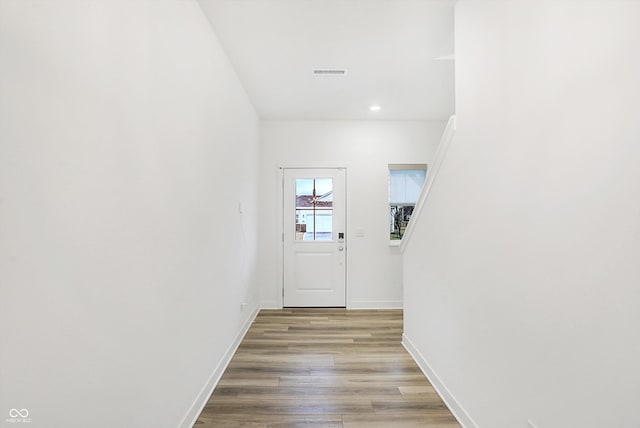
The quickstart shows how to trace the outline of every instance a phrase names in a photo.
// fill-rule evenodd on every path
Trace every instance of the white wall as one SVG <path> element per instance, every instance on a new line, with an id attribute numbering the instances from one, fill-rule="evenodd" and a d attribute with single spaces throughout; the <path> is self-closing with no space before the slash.
<path id="1" fill-rule="evenodd" d="M 398 248 L 389 246 L 388 163 L 430 163 L 445 125 L 444 122 L 331 121 L 261 121 L 260 258 L 259 268 L 262 304 L 267 307 L 278 307 L 282 305 L 281 253 L 279 195 L 278 167 L 323 167 L 347 166 L 347 306 L 354 308 L 371 308 L 402 307 L 402 265 Z M 364 237 L 356 237 L 356 229 L 362 229 Z"/>
<path id="2" fill-rule="evenodd" d="M 177 427 L 192 408 L 221 361 L 259 302 L 255 276 L 256 251 L 258 119 L 203 14 L 195 1 L 156 0 L 120 1 L 59 0 L 55 1 L 0 0 L 0 418 L 7 419 L 10 408 L 29 409 L 33 427 Z M 249 302 L 249 308 L 240 314 L 240 301 Z M 243 204 L 245 214 L 238 214 L 238 202 Z"/>
<path id="3" fill-rule="evenodd" d="M 640 26 L 640 3 L 633 1 L 458 1 L 456 9 L 457 133 L 404 257 L 405 279 L 405 333 L 407 342 L 432 369 L 453 398 L 480 427 L 526 427 L 528 418 L 540 428 L 567 427 L 638 427 L 640 387 L 640 197 L 640 80 Z"/>

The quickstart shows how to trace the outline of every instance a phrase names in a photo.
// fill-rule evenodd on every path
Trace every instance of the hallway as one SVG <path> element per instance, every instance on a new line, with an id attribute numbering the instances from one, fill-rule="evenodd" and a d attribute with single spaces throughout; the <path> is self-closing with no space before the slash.
<path id="1" fill-rule="evenodd" d="M 262 310 L 248 332 L 195 425 L 195 428 L 249 426 L 253 427 L 292 426 L 321 427 L 458 427 L 457 422 L 401 344 L 403 315 L 401 310 L 287 309 L 283 310 Z"/>

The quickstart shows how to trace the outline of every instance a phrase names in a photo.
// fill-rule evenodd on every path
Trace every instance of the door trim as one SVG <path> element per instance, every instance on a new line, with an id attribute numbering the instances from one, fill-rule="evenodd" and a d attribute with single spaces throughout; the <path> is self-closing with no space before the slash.
<path id="1" fill-rule="evenodd" d="M 345 236 L 348 236 L 348 212 L 350 193 L 348 183 L 348 164 L 318 165 L 310 165 L 300 166 L 297 164 L 279 164 L 277 167 L 277 191 L 278 195 L 277 214 L 277 222 L 278 232 L 276 242 L 277 248 L 274 246 L 277 256 L 277 276 L 279 283 L 279 287 L 277 295 L 277 308 L 280 309 L 284 308 L 284 170 L 289 169 L 343 169 L 345 173 Z M 350 310 L 349 264 L 349 250 L 346 254 L 345 281 L 345 300 L 346 308 Z"/>

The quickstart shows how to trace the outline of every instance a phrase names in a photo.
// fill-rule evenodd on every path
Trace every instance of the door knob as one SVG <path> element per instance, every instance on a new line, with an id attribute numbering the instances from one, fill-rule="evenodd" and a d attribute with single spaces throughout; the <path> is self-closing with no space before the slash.
<path id="1" fill-rule="evenodd" d="M 342 247 L 341 245 L 338 249 L 340 250 L 338 251 L 343 251 L 344 249 L 343 245 Z"/>

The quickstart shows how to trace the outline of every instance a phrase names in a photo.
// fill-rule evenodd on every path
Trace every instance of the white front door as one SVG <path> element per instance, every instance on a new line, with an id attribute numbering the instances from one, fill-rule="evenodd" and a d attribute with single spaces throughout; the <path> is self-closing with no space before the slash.
<path id="1" fill-rule="evenodd" d="M 345 169 L 284 169 L 283 216 L 284 306 L 289 307 L 346 307 L 346 234 L 345 228 L 346 212 Z"/>

